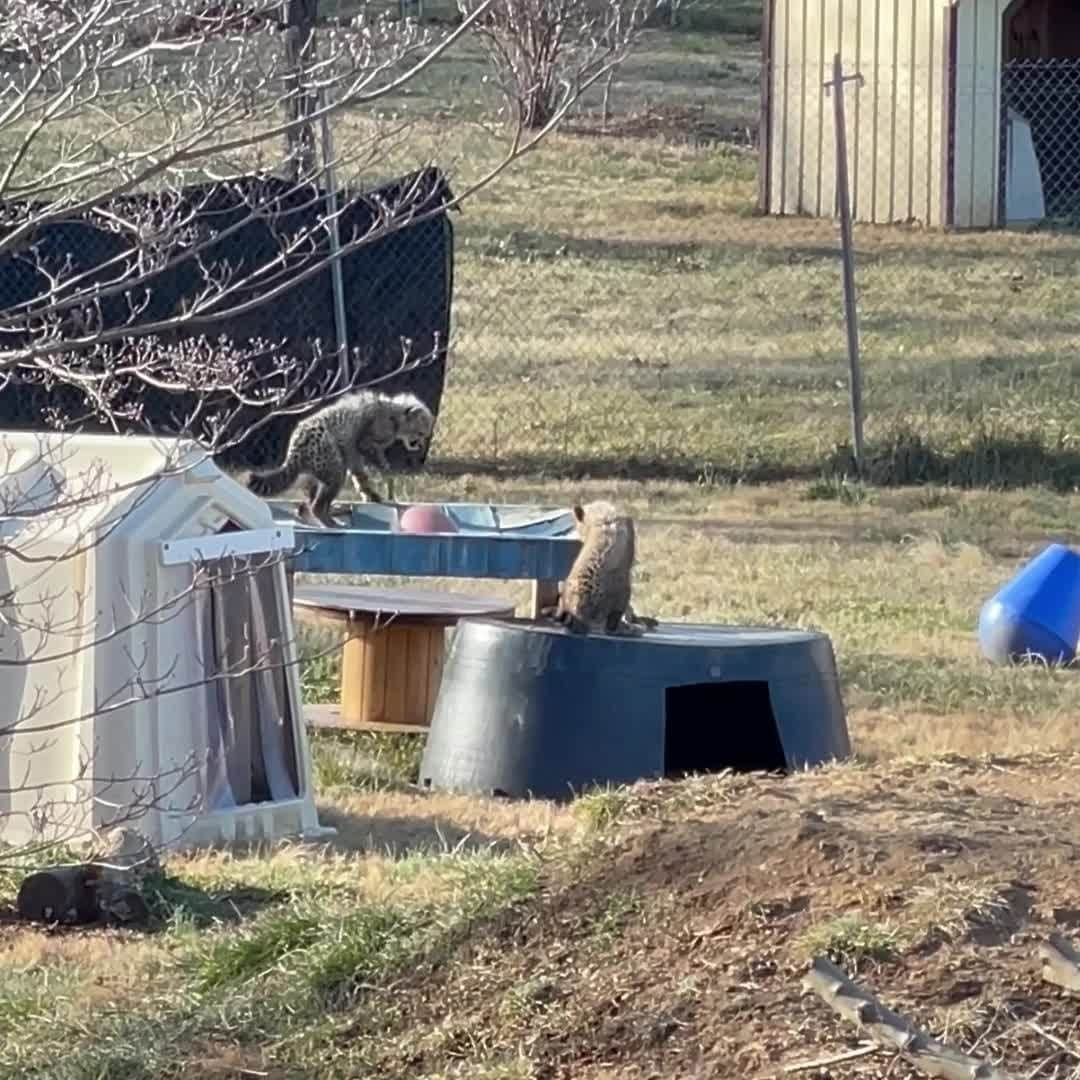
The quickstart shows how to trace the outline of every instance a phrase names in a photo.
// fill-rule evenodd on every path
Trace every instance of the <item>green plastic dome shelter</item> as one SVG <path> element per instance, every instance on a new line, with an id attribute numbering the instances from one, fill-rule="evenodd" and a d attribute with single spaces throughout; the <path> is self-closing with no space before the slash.
<path id="1" fill-rule="evenodd" d="M 590 786 L 729 769 L 788 771 L 848 757 L 850 746 L 832 646 L 825 635 L 792 630 L 665 623 L 640 637 L 571 634 L 559 626 L 527 620 L 471 619 L 460 622 L 448 655 L 420 773 L 421 783 L 429 788 L 518 797 L 566 798 Z"/>

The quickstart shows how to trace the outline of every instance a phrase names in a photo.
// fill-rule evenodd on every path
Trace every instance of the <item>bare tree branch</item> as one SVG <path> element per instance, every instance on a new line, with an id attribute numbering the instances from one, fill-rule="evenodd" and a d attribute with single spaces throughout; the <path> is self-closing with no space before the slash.
<path id="1" fill-rule="evenodd" d="M 316 283 L 333 266 L 459 209 L 553 132 L 586 90 L 616 68 L 633 45 L 651 0 L 463 0 L 458 25 L 439 28 L 364 10 L 346 26 L 319 24 L 313 0 L 188 0 L 21 0 L 0 9 L 0 395 L 47 392 L 50 401 L 32 421 L 42 430 L 76 432 L 84 424 L 178 436 L 183 442 L 161 452 L 152 476 L 113 475 L 103 466 L 75 466 L 61 439 L 43 437 L 34 455 L 0 442 L 0 680 L 16 698 L 0 726 L 0 839 L 16 822 L 29 839 L 5 861 L 18 864 L 56 842 L 71 842 L 158 811 L 196 816 L 209 799 L 206 755 L 165 763 L 132 756 L 111 765 L 91 738 L 61 776 L 52 751 L 92 730 L 103 738 L 148 705 L 203 693 L 222 699 L 253 680 L 282 677 L 298 663 L 296 647 L 255 618 L 223 642 L 217 630 L 182 654 L 160 656 L 147 642 L 176 619 L 207 621 L 237 582 L 279 573 L 279 555 L 196 565 L 164 594 L 140 581 L 94 582 L 54 571 L 88 564 L 168 484 L 356 386 L 416 380 L 445 361 L 447 324 L 393 326 L 378 340 L 350 340 L 357 358 L 343 378 L 331 343 L 313 332 L 257 332 L 258 318 Z M 489 94 L 479 103 L 445 97 L 438 117 L 415 112 L 405 94 L 438 79 L 450 54 L 469 48 L 487 58 Z M 98 655 L 110 657 L 109 676 L 82 697 L 72 691 L 73 671 Z M 312 138 L 324 119 L 341 124 L 331 161 L 319 163 Z M 491 139 L 490 152 L 454 151 L 454 132 L 476 125 Z M 325 191 L 330 168 L 347 181 Z"/>

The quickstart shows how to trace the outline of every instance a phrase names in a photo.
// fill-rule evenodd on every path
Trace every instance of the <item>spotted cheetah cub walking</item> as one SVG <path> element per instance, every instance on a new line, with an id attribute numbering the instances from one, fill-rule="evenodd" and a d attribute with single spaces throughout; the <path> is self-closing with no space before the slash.
<path id="1" fill-rule="evenodd" d="M 635 616 L 631 606 L 631 577 L 635 556 L 635 530 L 632 518 L 619 513 L 611 502 L 596 501 L 583 506 L 574 506 L 573 511 L 582 547 L 561 590 L 555 617 L 574 633 L 603 632 L 636 636 L 657 625 L 656 620 Z"/>
<path id="2" fill-rule="evenodd" d="M 248 478 L 247 487 L 262 498 L 277 496 L 297 486 L 306 500 L 299 515 L 306 523 L 337 527 L 329 511 L 351 473 L 355 488 L 373 502 L 383 502 L 367 474 L 372 465 L 389 472 L 386 451 L 397 441 L 413 452 L 426 448 L 433 432 L 434 418 L 427 406 L 411 392 L 389 395 L 371 390 L 361 390 L 342 397 L 302 420 L 292 432 L 284 463 L 272 470 L 255 472 Z"/>

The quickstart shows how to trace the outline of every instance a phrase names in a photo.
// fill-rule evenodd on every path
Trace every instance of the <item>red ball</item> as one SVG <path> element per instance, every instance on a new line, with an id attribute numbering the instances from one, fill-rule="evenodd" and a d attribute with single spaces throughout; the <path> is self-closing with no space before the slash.
<path id="1" fill-rule="evenodd" d="M 400 516 L 399 523 L 401 532 L 420 534 L 425 533 L 457 533 L 459 530 L 451 518 L 437 506 L 423 505 L 409 506 Z"/>

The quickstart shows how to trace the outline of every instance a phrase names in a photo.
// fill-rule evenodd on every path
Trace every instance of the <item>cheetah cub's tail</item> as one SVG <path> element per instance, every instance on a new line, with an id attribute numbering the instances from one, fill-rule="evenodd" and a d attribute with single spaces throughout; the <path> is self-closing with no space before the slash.
<path id="1" fill-rule="evenodd" d="M 273 497 L 286 491 L 295 483 L 299 475 L 299 470 L 295 462 L 288 459 L 283 465 L 273 470 L 252 472 L 248 479 L 247 484 L 250 491 L 263 498 Z"/>

